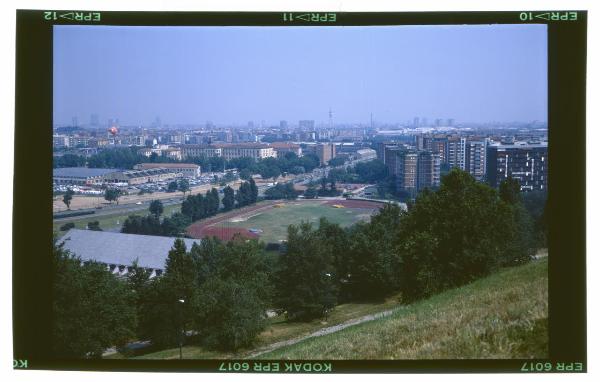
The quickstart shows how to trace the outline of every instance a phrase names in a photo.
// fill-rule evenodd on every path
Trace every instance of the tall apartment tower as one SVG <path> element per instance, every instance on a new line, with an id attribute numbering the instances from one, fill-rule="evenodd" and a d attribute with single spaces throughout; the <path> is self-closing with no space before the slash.
<path id="1" fill-rule="evenodd" d="M 336 154 L 336 145 L 334 144 L 318 144 L 316 147 L 316 154 L 320 161 L 320 164 L 323 165 L 327 164 L 331 159 L 335 158 Z"/>
<path id="2" fill-rule="evenodd" d="M 396 188 L 398 192 L 406 192 L 413 198 L 420 191 L 426 188 L 434 188 L 439 186 L 440 182 L 440 158 L 439 154 L 428 151 L 409 150 L 398 147 L 388 147 L 386 150 L 386 163 L 389 173 L 394 174 L 396 178 Z"/>
<path id="3" fill-rule="evenodd" d="M 486 178 L 491 187 L 498 187 L 502 181 L 510 177 L 519 181 L 521 191 L 546 190 L 548 179 L 548 150 L 547 143 L 542 143 L 538 144 L 510 144 L 490 145 L 487 147 L 486 170 Z"/>
<path id="4" fill-rule="evenodd" d="M 422 151 L 418 153 L 417 170 L 417 191 L 420 191 L 426 188 L 434 188 L 440 186 L 440 158 L 439 154 L 428 151 Z"/>
<path id="5" fill-rule="evenodd" d="M 466 138 L 456 137 L 448 138 L 447 145 L 447 163 L 450 168 L 456 167 L 462 170 L 465 170 L 466 158 L 465 156 L 466 152 Z"/>
<path id="6" fill-rule="evenodd" d="M 469 172 L 476 180 L 481 181 L 485 180 L 486 170 L 486 163 L 487 147 L 489 143 L 489 138 L 479 140 L 467 141 L 465 148 L 465 170 Z"/>

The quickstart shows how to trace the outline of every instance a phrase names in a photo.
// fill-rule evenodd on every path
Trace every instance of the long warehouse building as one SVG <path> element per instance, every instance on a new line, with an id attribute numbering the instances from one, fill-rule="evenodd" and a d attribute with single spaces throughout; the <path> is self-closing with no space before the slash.
<path id="1" fill-rule="evenodd" d="M 150 271 L 152 277 L 160 276 L 164 272 L 166 260 L 176 238 L 170 237 L 130 234 L 101 231 L 70 229 L 58 242 L 64 244 L 64 248 L 80 258 L 82 262 L 95 261 L 106 265 L 107 269 L 117 276 L 124 276 L 131 271 L 133 262 L 137 259 L 139 266 Z M 200 244 L 201 240 L 183 239 L 188 250 L 196 243 Z"/>

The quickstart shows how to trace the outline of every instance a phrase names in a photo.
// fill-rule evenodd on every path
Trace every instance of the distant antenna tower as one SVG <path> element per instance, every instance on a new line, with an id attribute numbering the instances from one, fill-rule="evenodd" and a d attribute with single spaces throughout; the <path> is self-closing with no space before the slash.
<path id="1" fill-rule="evenodd" d="M 374 126 L 373 125 L 373 113 L 370 113 L 370 127 L 372 130 Z"/>
<path id="2" fill-rule="evenodd" d="M 333 126 L 333 114 L 330 106 L 329 111 L 329 127 L 332 128 Z"/>

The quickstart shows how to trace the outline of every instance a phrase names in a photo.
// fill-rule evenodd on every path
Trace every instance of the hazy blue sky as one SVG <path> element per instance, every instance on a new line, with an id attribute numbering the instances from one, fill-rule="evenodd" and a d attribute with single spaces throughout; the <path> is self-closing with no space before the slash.
<path id="1" fill-rule="evenodd" d="M 460 121 L 547 121 L 547 41 L 545 25 L 483 25 L 479 26 L 308 27 L 124 27 L 100 26 L 54 26 L 54 120 L 56 124 L 68 124 L 75 115 L 81 123 L 89 123 L 91 113 L 99 114 L 101 124 L 109 118 L 119 118 L 121 124 L 147 124 L 159 116 L 163 123 L 246 123 L 251 120 L 275 123 L 283 119 L 293 122 L 302 119 L 328 120 L 328 109 L 332 108 L 335 122 L 368 122 L 372 111 L 375 120 L 383 122 L 403 122 L 416 116 L 450 118 Z"/>

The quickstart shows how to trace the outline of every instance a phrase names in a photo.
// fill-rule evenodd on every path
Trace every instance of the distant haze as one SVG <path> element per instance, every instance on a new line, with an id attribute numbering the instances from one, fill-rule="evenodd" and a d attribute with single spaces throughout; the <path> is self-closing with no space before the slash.
<path id="1" fill-rule="evenodd" d="M 252 121 L 277 124 L 281 119 L 293 124 L 302 119 L 313 119 L 320 123 L 328 121 L 328 110 L 332 109 L 334 122 L 369 123 L 371 112 L 378 122 L 403 122 L 417 117 L 450 118 L 465 122 L 514 121 L 547 121 L 547 36 L 546 25 L 523 25 L 358 27 L 125 27 L 103 26 L 54 26 L 54 124 L 70 124 L 74 116 L 82 124 L 90 124 L 90 114 L 97 114 L 102 125 L 110 118 L 118 118 L 121 124 L 150 124 L 158 115 L 165 124 L 191 123 L 242 124 Z"/>

